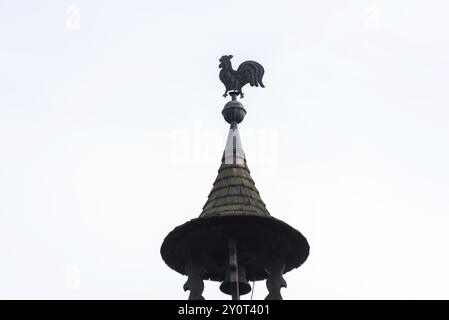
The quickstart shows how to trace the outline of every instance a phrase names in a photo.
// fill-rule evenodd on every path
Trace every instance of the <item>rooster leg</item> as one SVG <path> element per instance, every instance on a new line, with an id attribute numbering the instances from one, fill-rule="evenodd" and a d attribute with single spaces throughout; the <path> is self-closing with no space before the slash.
<path id="1" fill-rule="evenodd" d="M 244 94 L 240 89 L 240 98 L 244 98 Z"/>
<path id="2" fill-rule="evenodd" d="M 226 88 L 224 95 L 223 93 L 223 97 L 227 97 L 228 93 L 227 95 L 227 90 Z"/>

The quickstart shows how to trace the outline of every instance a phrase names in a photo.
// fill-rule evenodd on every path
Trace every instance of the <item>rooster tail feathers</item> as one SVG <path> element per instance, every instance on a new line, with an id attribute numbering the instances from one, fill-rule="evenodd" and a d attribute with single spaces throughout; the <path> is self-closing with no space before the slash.
<path id="1" fill-rule="evenodd" d="M 254 61 L 246 61 L 239 66 L 237 70 L 237 73 L 242 75 L 245 79 L 245 80 L 249 82 L 251 86 L 255 86 L 258 87 L 259 85 L 264 88 L 264 85 L 262 81 L 262 78 L 264 74 L 264 68 L 258 63 Z"/>

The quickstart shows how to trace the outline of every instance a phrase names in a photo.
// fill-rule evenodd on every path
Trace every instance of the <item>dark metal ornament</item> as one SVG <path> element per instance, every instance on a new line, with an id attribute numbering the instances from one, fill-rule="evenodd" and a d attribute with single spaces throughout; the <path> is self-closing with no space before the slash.
<path id="1" fill-rule="evenodd" d="M 263 88 L 265 87 L 262 81 L 262 78 L 264 74 L 264 68 L 258 62 L 252 61 L 246 61 L 240 64 L 237 70 L 233 70 L 231 61 L 230 60 L 234 57 L 231 55 L 224 55 L 218 60 L 220 61 L 219 68 L 221 68 L 219 75 L 220 80 L 222 81 L 225 86 L 225 92 L 223 95 L 225 98 L 229 92 L 236 92 L 241 98 L 245 97 L 242 91 L 242 87 L 248 83 L 252 86 L 260 86 Z"/>
<path id="2" fill-rule="evenodd" d="M 233 124 L 234 123 L 238 124 L 242 122 L 246 114 L 246 110 L 241 102 L 237 101 L 237 97 L 238 93 L 236 92 L 230 92 L 232 99 L 231 101 L 227 102 L 222 111 L 222 114 L 224 118 L 229 124 Z"/>

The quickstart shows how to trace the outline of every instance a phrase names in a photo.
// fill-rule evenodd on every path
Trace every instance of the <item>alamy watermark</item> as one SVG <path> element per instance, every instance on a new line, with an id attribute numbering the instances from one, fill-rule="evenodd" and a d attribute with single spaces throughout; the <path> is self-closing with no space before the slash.
<path id="1" fill-rule="evenodd" d="M 67 290 L 71 291 L 75 291 L 80 289 L 81 285 L 81 274 L 80 269 L 76 266 L 71 265 L 66 267 L 66 286 Z"/>
<path id="2" fill-rule="evenodd" d="M 379 6 L 375 5 L 369 5 L 365 10 L 365 18 L 364 22 L 365 28 L 366 28 L 372 31 L 376 31 L 380 29 L 381 27 L 381 10 Z"/>
<path id="3" fill-rule="evenodd" d="M 180 166 L 187 165 L 200 165 L 216 163 L 221 160 L 225 147 L 228 132 L 224 133 L 222 130 L 205 128 L 198 122 L 193 124 L 190 128 L 172 130 L 170 134 L 169 157 L 171 164 Z M 274 128 L 246 128 L 244 129 L 239 129 L 241 142 L 249 165 L 261 167 L 269 171 L 274 171 L 278 169 L 279 161 L 279 144 L 280 135 L 278 130 Z"/>
<path id="4" fill-rule="evenodd" d="M 78 6 L 74 5 L 69 5 L 66 9 L 66 13 L 65 26 L 66 30 L 71 31 L 75 31 L 80 29 L 81 27 L 81 22 L 80 9 Z"/>

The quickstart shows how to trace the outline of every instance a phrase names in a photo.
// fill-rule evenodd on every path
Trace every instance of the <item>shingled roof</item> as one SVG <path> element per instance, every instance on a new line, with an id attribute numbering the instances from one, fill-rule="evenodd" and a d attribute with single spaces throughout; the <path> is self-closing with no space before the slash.
<path id="1" fill-rule="evenodd" d="M 227 215 L 253 215 L 271 217 L 263 202 L 252 178 L 246 162 L 246 158 L 242 146 L 237 125 L 235 123 L 231 125 L 222 159 L 222 163 L 218 171 L 218 175 L 214 182 L 213 187 L 204 206 L 200 217 L 209 217 Z"/>

